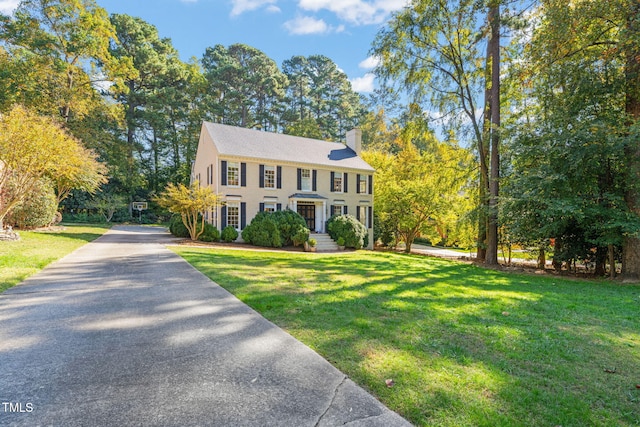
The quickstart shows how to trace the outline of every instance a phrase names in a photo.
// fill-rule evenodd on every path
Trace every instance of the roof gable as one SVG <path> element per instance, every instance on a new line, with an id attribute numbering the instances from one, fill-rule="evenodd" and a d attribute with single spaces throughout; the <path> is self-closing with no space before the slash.
<path id="1" fill-rule="evenodd" d="M 353 151 L 344 144 L 288 135 L 207 122 L 203 122 L 203 131 L 208 132 L 220 155 L 235 156 L 260 160 L 278 162 L 290 162 L 338 168 L 357 169 L 372 172 L 374 169 Z"/>

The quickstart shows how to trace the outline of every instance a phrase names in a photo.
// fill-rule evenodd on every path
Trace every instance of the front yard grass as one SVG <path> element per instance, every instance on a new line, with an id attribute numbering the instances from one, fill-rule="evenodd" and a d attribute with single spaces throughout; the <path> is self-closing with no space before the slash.
<path id="1" fill-rule="evenodd" d="M 356 252 L 336 254 L 284 253 L 175 247 L 175 251 L 213 280 L 316 351 L 390 407 L 418 426 L 640 426 L 640 287 L 524 275 L 506 274 L 465 264 L 419 256 L 391 253 Z M 387 378 L 396 382 L 391 388 L 384 384 Z"/>
<path id="2" fill-rule="evenodd" d="M 95 239 L 107 231 L 110 225 L 67 225 L 60 231 L 19 231 L 22 240 L 12 242 L 0 241 L 0 293 L 13 286 L 39 271 L 50 263 L 59 259 L 83 245 Z"/>

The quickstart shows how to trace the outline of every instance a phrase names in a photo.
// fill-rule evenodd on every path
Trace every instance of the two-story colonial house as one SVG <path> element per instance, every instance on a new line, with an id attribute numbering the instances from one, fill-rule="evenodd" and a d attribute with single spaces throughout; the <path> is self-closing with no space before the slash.
<path id="1" fill-rule="evenodd" d="M 327 219 L 336 214 L 352 214 L 369 229 L 369 247 L 373 245 L 373 168 L 360 157 L 361 143 L 361 130 L 355 129 L 347 133 L 347 145 L 301 137 L 204 122 L 202 126 L 196 158 L 192 172 L 192 180 L 197 180 L 201 186 L 208 186 L 223 198 L 225 204 L 206 214 L 206 220 L 220 229 L 230 225 L 240 232 L 258 212 L 280 210 L 288 208 L 299 213 L 304 217 L 311 232 L 324 233 Z"/>

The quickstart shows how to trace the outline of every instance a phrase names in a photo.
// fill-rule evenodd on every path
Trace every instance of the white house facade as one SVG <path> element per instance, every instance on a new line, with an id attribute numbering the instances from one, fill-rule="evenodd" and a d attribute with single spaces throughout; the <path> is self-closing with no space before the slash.
<path id="1" fill-rule="evenodd" d="M 360 157 L 361 143 L 361 130 L 355 129 L 347 133 L 347 145 L 331 142 L 205 122 L 202 126 L 196 158 L 193 166 L 191 179 L 211 188 L 222 197 L 225 203 L 205 215 L 206 220 L 221 230 L 229 224 L 240 232 L 258 212 L 281 210 L 288 208 L 299 213 L 304 217 L 311 232 L 325 233 L 326 222 L 332 215 L 348 213 L 356 217 L 369 230 L 369 248 L 373 246 L 373 168 Z"/>

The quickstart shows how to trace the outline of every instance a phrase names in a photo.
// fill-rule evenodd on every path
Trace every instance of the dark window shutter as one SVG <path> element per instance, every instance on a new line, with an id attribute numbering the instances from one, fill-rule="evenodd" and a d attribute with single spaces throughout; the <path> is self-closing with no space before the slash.
<path id="1" fill-rule="evenodd" d="M 246 204 L 245 202 L 241 202 L 240 211 L 240 217 L 241 215 L 240 222 L 240 228 L 243 229 L 246 227 Z"/>
<path id="2" fill-rule="evenodd" d="M 226 186 L 227 184 L 227 161 L 221 161 L 221 185 Z"/>
<path id="3" fill-rule="evenodd" d="M 214 177 L 213 173 L 214 171 L 213 164 L 211 164 L 210 167 L 210 184 L 213 184 L 214 180 L 213 182 Z"/>
<path id="4" fill-rule="evenodd" d="M 334 205 L 330 205 L 330 215 L 329 215 L 330 217 L 334 215 Z"/>
<path id="5" fill-rule="evenodd" d="M 360 192 L 360 187 L 361 175 L 359 174 L 357 174 L 356 185 L 356 193 L 359 194 Z"/>
<path id="6" fill-rule="evenodd" d="M 348 209 L 347 205 L 344 205 L 343 208 L 343 214 L 346 215 L 348 214 Z"/>
<path id="7" fill-rule="evenodd" d="M 297 190 L 301 192 L 302 176 L 301 168 L 298 168 L 297 171 Z"/>
<path id="8" fill-rule="evenodd" d="M 333 192 L 335 191 L 334 186 L 335 172 L 331 172 L 330 177 L 330 191 Z"/>
<path id="9" fill-rule="evenodd" d="M 370 205 L 368 208 L 368 228 L 372 228 L 373 224 L 372 208 Z"/>
<path id="10" fill-rule="evenodd" d="M 277 203 L 277 208 L 275 208 L 279 211 L 283 210 L 282 209 L 282 205 L 281 203 Z"/>
<path id="11" fill-rule="evenodd" d="M 241 185 L 242 187 L 246 187 L 246 163 L 241 163 Z"/>
<path id="12" fill-rule="evenodd" d="M 343 192 L 346 193 L 348 192 L 348 173 L 345 172 L 343 175 Z"/>
<path id="13" fill-rule="evenodd" d="M 281 189 L 282 187 L 282 168 L 281 166 L 277 166 L 276 171 L 277 175 L 276 177 L 277 183 L 276 185 L 278 189 Z"/>
<path id="14" fill-rule="evenodd" d="M 265 208 L 265 204 L 264 203 L 260 203 L 259 206 L 259 211 L 262 212 L 263 212 Z"/>
<path id="15" fill-rule="evenodd" d="M 207 185 L 209 185 L 209 178 L 210 168 L 211 167 L 207 166 Z"/>
<path id="16" fill-rule="evenodd" d="M 312 191 L 317 191 L 317 170 L 312 170 Z"/>
<path id="17" fill-rule="evenodd" d="M 368 177 L 368 194 L 373 194 L 373 177 L 374 176 L 370 175 Z"/>
<path id="18" fill-rule="evenodd" d="M 356 218 L 359 222 L 360 218 L 360 208 L 358 205 L 356 208 Z"/>
<path id="19" fill-rule="evenodd" d="M 264 188 L 264 172 L 265 168 L 264 165 L 260 164 L 259 167 L 259 188 Z"/>
<path id="20" fill-rule="evenodd" d="M 221 211 L 221 229 L 224 229 L 227 225 L 227 208 L 226 206 L 222 206 Z"/>

